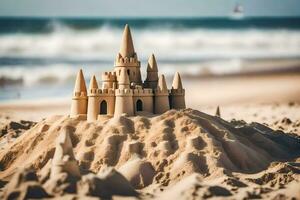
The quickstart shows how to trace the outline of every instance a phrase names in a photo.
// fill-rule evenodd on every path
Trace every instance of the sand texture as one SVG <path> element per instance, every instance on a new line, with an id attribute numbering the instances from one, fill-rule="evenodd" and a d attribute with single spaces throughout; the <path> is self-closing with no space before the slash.
<path id="1" fill-rule="evenodd" d="M 91 123 L 61 115 L 49 117 L 39 122 L 12 142 L 0 150 L 0 178 L 3 182 L 10 181 L 3 190 L 4 197 L 18 195 L 28 197 L 33 194 L 43 198 L 60 196 L 113 198 L 117 196 L 128 196 L 145 199 L 152 198 L 164 199 L 221 198 L 237 199 L 246 198 L 281 198 L 300 197 L 300 137 L 296 134 L 291 134 L 278 130 L 276 131 L 262 124 L 234 120 L 230 122 L 216 116 L 212 116 L 196 110 L 188 109 L 179 111 L 171 110 L 159 116 L 146 116 L 104 118 L 100 121 Z M 277 123 L 290 123 L 285 121 Z"/>

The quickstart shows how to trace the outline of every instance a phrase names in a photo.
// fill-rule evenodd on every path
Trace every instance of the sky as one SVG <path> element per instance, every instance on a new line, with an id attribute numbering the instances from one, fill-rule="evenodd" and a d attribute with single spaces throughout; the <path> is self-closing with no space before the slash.
<path id="1" fill-rule="evenodd" d="M 228 16 L 231 12 L 237 2 L 242 4 L 244 8 L 246 16 L 300 16 L 300 0 L 106 0 L 108 1 L 102 0 L 0 0 L 0 16 L 28 16 L 65 17 L 146 17 L 201 17 L 206 16 L 210 17 L 221 16 Z"/>

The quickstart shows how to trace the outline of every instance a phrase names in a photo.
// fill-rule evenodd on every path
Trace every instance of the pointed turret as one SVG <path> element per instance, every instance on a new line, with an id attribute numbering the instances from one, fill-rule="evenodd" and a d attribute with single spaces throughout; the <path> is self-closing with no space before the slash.
<path id="1" fill-rule="evenodd" d="M 87 92 L 85 80 L 83 74 L 82 70 L 81 68 L 77 74 L 77 76 L 75 84 L 74 91 L 72 99 L 71 110 L 70 117 L 76 117 L 80 115 L 86 115 L 87 113 Z"/>
<path id="2" fill-rule="evenodd" d="M 122 42 L 120 50 L 120 54 L 121 54 L 123 58 L 128 57 L 133 57 L 135 53 L 133 43 L 131 34 L 130 29 L 128 24 L 126 24 L 124 30 L 123 35 Z"/>
<path id="3" fill-rule="evenodd" d="M 165 77 L 164 75 L 160 75 L 160 76 L 158 81 L 157 90 L 164 92 L 168 91 L 166 82 Z"/>
<path id="4" fill-rule="evenodd" d="M 170 107 L 173 109 L 184 109 L 186 108 L 185 101 L 185 91 L 183 88 L 181 78 L 179 73 L 177 71 L 176 73 L 173 80 L 172 87 L 170 95 Z"/>
<path id="5" fill-rule="evenodd" d="M 81 68 L 77 74 L 77 76 L 74 89 L 74 93 L 77 92 L 85 92 L 85 94 L 87 90 L 86 87 L 85 81 L 82 70 Z"/>
<path id="6" fill-rule="evenodd" d="M 147 68 L 147 72 L 158 72 L 157 64 L 154 54 L 151 54 L 150 59 L 149 57 Z"/>
<path id="7" fill-rule="evenodd" d="M 144 83 L 144 87 L 147 88 L 149 88 L 156 89 L 158 80 L 158 69 L 156 60 L 154 54 L 152 54 L 149 58 L 147 68 L 147 75 L 146 79 Z"/>
<path id="8" fill-rule="evenodd" d="M 89 89 L 98 89 L 98 86 L 97 81 L 95 75 L 93 75 L 90 81 Z"/>
<path id="9" fill-rule="evenodd" d="M 176 73 L 173 80 L 172 89 L 183 89 L 182 84 L 181 78 L 179 73 L 177 71 Z"/>
<path id="10" fill-rule="evenodd" d="M 218 105 L 216 111 L 215 116 L 220 117 L 221 117 L 220 111 L 220 107 Z"/>
<path id="11" fill-rule="evenodd" d="M 157 87 L 154 91 L 155 100 L 153 101 L 155 102 L 154 106 L 154 110 L 155 114 L 160 114 L 165 112 L 170 109 L 169 98 L 169 93 L 164 75 L 160 75 L 158 82 Z"/>
<path id="12" fill-rule="evenodd" d="M 130 84 L 130 82 L 128 74 L 126 70 L 124 69 L 122 69 L 120 75 L 118 82 L 119 84 L 119 89 L 122 89 L 129 88 Z"/>
<path id="13" fill-rule="evenodd" d="M 99 108 L 99 101 L 97 99 L 98 86 L 97 81 L 95 75 L 93 75 L 90 81 L 89 90 L 88 102 L 87 111 L 87 120 L 89 121 L 93 121 L 97 120 Z"/>

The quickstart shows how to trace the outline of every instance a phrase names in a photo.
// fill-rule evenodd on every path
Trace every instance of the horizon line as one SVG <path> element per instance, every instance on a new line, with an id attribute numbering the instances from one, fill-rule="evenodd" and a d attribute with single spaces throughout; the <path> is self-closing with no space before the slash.
<path id="1" fill-rule="evenodd" d="M 232 15 L 214 16 L 51 16 L 23 15 L 0 15 L 0 18 L 17 18 L 38 19 L 101 19 L 120 20 L 125 19 L 134 20 L 155 19 L 207 19 L 217 19 L 224 18 L 233 19 Z M 281 15 L 283 16 L 275 15 L 274 16 L 268 15 L 269 16 L 261 15 L 255 15 L 251 16 L 251 15 L 241 17 L 241 20 L 245 19 L 264 18 L 300 18 L 300 15 Z"/>

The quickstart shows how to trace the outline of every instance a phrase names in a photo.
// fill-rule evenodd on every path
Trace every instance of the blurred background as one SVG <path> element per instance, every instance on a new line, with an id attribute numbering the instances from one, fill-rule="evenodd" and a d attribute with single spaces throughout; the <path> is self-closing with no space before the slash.
<path id="1" fill-rule="evenodd" d="M 83 1 L 75 0 L 57 1 L 44 1 L 30 0 L 21 2 L 16 0 L 0 0 L 0 102 L 40 99 L 70 99 L 73 88 L 76 74 L 79 68 L 83 68 L 87 83 L 92 75 L 96 74 L 99 84 L 101 72 L 113 69 L 114 61 L 119 49 L 124 26 L 127 22 L 131 28 L 136 52 L 142 64 L 142 76 L 145 78 L 147 60 L 152 52 L 156 55 L 159 71 L 167 76 L 169 88 L 175 71 L 181 72 L 184 85 L 187 89 L 187 103 L 191 106 L 230 104 L 240 102 L 299 101 L 300 97 L 300 22 L 300 1 L 294 0 L 255 0 L 233 1 L 215 0 L 211 1 L 197 0 L 186 1 L 174 0 L 160 1 L 156 0 L 147 2 L 134 0 L 120 2 L 115 0 L 111 1 L 96 0 Z"/>

